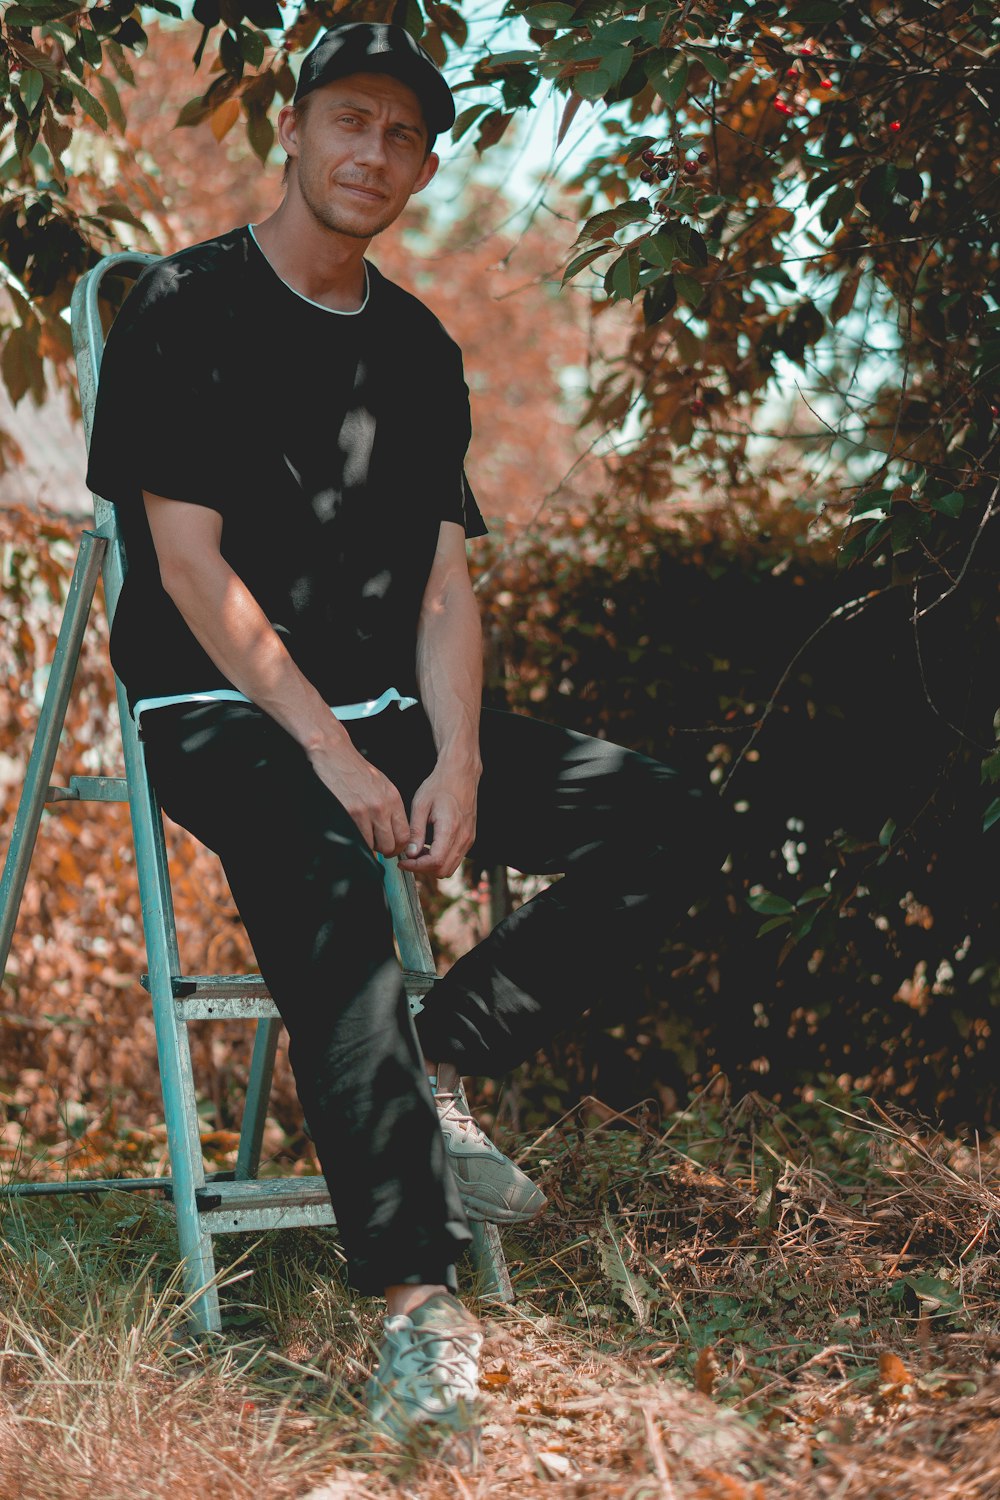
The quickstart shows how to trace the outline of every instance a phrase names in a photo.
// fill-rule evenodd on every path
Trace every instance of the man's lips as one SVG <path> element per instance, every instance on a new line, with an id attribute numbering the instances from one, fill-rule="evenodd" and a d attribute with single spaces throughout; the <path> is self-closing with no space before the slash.
<path id="1" fill-rule="evenodd" d="M 337 185 L 350 192 L 366 198 L 370 200 L 381 201 L 385 199 L 387 195 L 377 190 L 365 187 L 359 184 L 339 183 Z"/>

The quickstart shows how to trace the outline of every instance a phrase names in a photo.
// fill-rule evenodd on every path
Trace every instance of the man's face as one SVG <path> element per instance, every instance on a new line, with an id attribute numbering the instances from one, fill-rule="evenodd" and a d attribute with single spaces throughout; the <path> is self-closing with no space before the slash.
<path id="1" fill-rule="evenodd" d="M 399 215 L 411 195 L 426 186 L 437 169 L 438 157 L 427 151 L 428 132 L 418 97 L 407 85 L 387 74 L 361 73 L 323 85 L 307 96 L 308 106 L 298 120 L 288 105 L 278 114 L 279 141 L 294 162 L 291 171 L 303 200 L 316 219 L 333 231 L 355 238 L 368 239 L 386 229 Z"/>

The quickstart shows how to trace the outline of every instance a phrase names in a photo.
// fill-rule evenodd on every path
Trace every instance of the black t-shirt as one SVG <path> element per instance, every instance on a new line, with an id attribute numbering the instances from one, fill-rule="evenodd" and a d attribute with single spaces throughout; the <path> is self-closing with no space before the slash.
<path id="1" fill-rule="evenodd" d="M 273 270 L 246 225 L 165 258 L 143 271 L 111 327 L 102 360 L 87 472 L 88 487 L 115 504 L 129 565 L 111 636 L 111 658 L 133 704 L 141 697 L 232 687 L 195 639 L 161 584 L 141 491 L 209 507 L 223 516 L 221 553 L 253 594 L 301 670 L 330 704 L 368 700 L 390 686 L 414 693 L 416 621 L 442 520 L 456 521 L 473 537 L 487 532 L 462 466 L 470 437 L 469 404 L 460 351 L 428 308 L 366 263 L 369 297 L 361 311 L 341 315 L 296 293 Z"/>

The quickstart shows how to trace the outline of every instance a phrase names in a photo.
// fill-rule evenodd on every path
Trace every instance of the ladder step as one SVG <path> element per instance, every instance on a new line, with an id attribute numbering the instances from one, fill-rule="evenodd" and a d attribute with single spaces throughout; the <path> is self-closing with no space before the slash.
<path id="1" fill-rule="evenodd" d="M 280 1016 L 261 974 L 242 975 L 175 975 L 170 979 L 177 1015 L 186 1022 L 201 1019 L 274 1019 Z M 433 974 L 403 969 L 404 984 L 408 997 L 422 997 L 433 987 L 437 976 Z M 150 989 L 149 974 L 142 974 L 139 979 L 144 988 Z"/>
<path id="2" fill-rule="evenodd" d="M 70 779 L 70 787 L 48 786 L 45 799 L 46 803 L 65 801 L 83 801 L 87 800 L 111 802 L 128 802 L 127 782 L 125 777 L 81 776 L 74 775 Z"/>
<path id="3" fill-rule="evenodd" d="M 212 1182 L 196 1192 L 200 1227 L 212 1233 L 254 1231 L 301 1226 L 333 1226 L 335 1219 L 325 1179 L 315 1176 L 236 1181 Z"/>

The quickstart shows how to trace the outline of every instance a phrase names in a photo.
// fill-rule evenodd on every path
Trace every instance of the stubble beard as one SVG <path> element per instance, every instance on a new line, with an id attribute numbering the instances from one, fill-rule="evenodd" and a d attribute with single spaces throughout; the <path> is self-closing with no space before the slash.
<path id="1" fill-rule="evenodd" d="M 309 175 L 302 172 L 300 163 L 298 171 L 299 190 L 306 206 L 315 219 L 329 230 L 347 237 L 370 240 L 388 228 L 398 216 L 398 212 L 391 211 L 373 225 L 361 228 L 331 205 L 320 190 L 320 184 L 312 182 Z"/>

